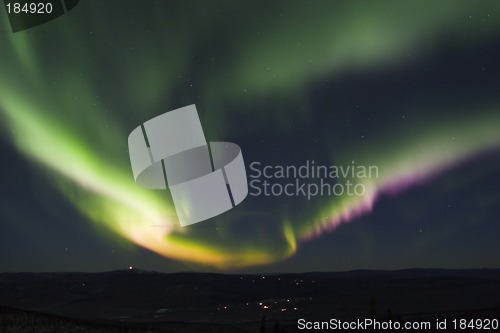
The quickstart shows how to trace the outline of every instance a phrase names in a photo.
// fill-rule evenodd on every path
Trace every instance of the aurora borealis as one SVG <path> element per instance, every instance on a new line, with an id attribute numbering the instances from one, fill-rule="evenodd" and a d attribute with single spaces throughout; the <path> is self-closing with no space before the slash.
<path id="1" fill-rule="evenodd" d="M 500 236 L 498 179 L 500 136 L 500 7 L 499 1 L 418 1 L 299 2 L 185 1 L 83 1 L 68 14 L 41 26 L 13 34 L 3 11 L 0 15 L 0 110 L 2 147 L 9 147 L 2 165 L 1 248 L 5 270 L 85 270 L 108 269 L 130 264 L 160 270 L 330 270 L 372 267 L 394 268 L 422 266 L 478 267 L 499 265 L 498 259 L 484 254 L 500 250 L 492 241 Z M 360 180 L 367 190 L 363 196 L 319 197 L 309 200 L 299 197 L 249 197 L 232 211 L 190 228 L 180 228 L 169 192 L 142 189 L 134 183 L 128 158 L 127 136 L 135 127 L 160 113 L 196 103 L 207 140 L 236 142 L 242 149 L 247 169 L 253 160 L 269 165 L 300 165 L 307 161 L 339 165 L 377 165 L 379 177 Z M 436 213 L 436 204 L 460 208 L 450 215 Z M 478 251 L 464 239 L 465 234 L 485 248 Z M 429 254 L 440 252 L 445 243 L 451 250 L 436 259 Z M 397 247 L 401 253 L 388 255 Z M 78 254 L 67 254 L 78 247 Z M 97 245 L 84 244 L 94 239 Z M 15 261 L 10 253 L 18 253 Z"/>

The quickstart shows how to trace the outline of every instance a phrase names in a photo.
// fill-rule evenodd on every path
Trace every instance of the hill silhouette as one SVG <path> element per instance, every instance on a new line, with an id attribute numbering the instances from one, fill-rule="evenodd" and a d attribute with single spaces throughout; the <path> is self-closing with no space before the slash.
<path id="1" fill-rule="evenodd" d="M 99 273 L 0 273 L 0 329 L 11 326 L 21 318 L 32 318 L 32 322 L 41 322 L 48 327 L 54 323 L 69 327 L 87 327 L 87 332 L 113 331 L 192 332 L 258 332 L 263 320 L 268 332 L 274 332 L 276 326 L 282 332 L 297 332 L 297 318 L 322 321 L 337 318 L 343 320 L 353 320 L 371 317 L 404 321 L 486 317 L 495 318 L 500 312 L 500 269 L 460 270 L 426 269 L 414 269 L 394 271 L 377 271 L 363 270 L 333 273 L 326 272 L 253 275 L 236 275 L 205 273 L 181 273 L 167 274 L 134 269 Z M 17 332 L 31 331 L 18 328 Z"/>

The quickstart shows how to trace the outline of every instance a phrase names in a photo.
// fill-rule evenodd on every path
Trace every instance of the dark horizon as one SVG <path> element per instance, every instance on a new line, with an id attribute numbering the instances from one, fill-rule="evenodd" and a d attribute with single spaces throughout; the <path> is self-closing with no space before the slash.
<path id="1" fill-rule="evenodd" d="M 67 327 L 66 330 L 80 328 L 86 332 L 140 332 L 148 329 L 153 332 L 238 332 L 253 333 L 262 332 L 262 324 L 271 332 L 276 332 L 275 326 L 279 325 L 283 332 L 300 332 L 300 322 L 321 322 L 333 319 L 343 321 L 374 320 L 381 322 L 425 324 L 435 328 L 436 323 L 446 321 L 451 329 L 454 320 L 463 319 L 486 322 L 490 319 L 490 325 L 498 325 L 500 269 L 458 270 L 416 270 L 397 271 L 356 271 L 352 272 L 261 275 L 236 275 L 204 273 L 162 273 L 125 270 L 99 273 L 0 273 L 0 327 L 12 327 L 21 332 L 29 332 L 32 328 Z"/>
<path id="2" fill-rule="evenodd" d="M 500 270 L 500 267 L 489 267 L 467 268 L 450 268 L 428 267 L 399 268 L 395 269 L 367 269 L 361 268 L 349 270 L 337 271 L 301 271 L 279 272 L 257 272 L 248 273 L 219 271 L 185 271 L 167 272 L 145 269 L 138 267 L 126 267 L 103 271 L 1 271 L 0 274 L 60 274 L 95 274 L 132 271 L 135 272 L 156 273 L 161 274 L 202 274 L 225 275 L 231 276 L 244 275 L 263 275 L 268 276 L 294 274 L 339 274 L 348 273 L 371 272 L 384 272 L 391 273 L 417 271 L 441 271 L 445 272 L 472 271 L 480 271 L 489 270 L 493 271 Z"/>

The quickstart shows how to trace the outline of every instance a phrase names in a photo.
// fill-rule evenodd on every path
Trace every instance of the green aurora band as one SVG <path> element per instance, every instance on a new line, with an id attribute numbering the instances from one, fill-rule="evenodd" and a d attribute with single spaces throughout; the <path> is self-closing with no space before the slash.
<path id="1" fill-rule="evenodd" d="M 309 109 L 302 92 L 308 83 L 354 71 L 404 64 L 408 52 L 424 58 L 433 52 L 425 46 L 450 35 L 457 43 L 472 44 L 476 41 L 486 40 L 500 31 L 500 2 L 439 1 L 317 2 L 314 7 L 307 2 L 274 2 L 264 11 L 248 2 L 180 3 L 156 2 L 149 7 L 139 2 L 126 9 L 83 0 L 72 12 L 54 21 L 23 32 L 11 34 L 4 11 L 0 13 L 0 110 L 4 134 L 20 152 L 43 166 L 47 176 L 64 197 L 93 222 L 115 235 L 169 258 L 221 269 L 228 269 L 273 263 L 293 255 L 300 243 L 370 211 L 380 194 L 420 182 L 473 155 L 500 145 L 500 105 L 486 102 L 473 108 L 469 117 L 462 114 L 422 124 L 411 134 L 395 131 L 392 142 L 377 141 L 354 152 L 347 142 L 343 152 L 336 152 L 336 164 L 352 161 L 378 166 L 381 177 L 364 181 L 367 192 L 363 197 L 340 197 L 327 203 L 319 210 L 290 218 L 286 212 L 271 226 L 260 223 L 250 227 L 251 234 L 236 236 L 230 232 L 231 219 L 224 215 L 218 223 L 225 232 L 220 232 L 178 227 L 173 206 L 162 193 L 141 189 L 134 183 L 129 164 L 126 139 L 131 129 L 158 114 L 193 102 L 211 112 L 200 116 L 209 136 L 222 138 L 230 126 L 228 119 L 238 111 L 225 106 L 264 101 L 276 93 L 297 107 L 270 115 L 268 110 L 255 108 L 255 123 L 274 122 L 278 128 L 285 123 L 307 121 Z M 466 26 L 462 22 L 468 16 L 478 18 Z M 421 108 L 440 108 L 422 103 Z M 197 74 L 191 73 L 195 62 Z M 278 232 L 268 232 L 277 225 Z"/>

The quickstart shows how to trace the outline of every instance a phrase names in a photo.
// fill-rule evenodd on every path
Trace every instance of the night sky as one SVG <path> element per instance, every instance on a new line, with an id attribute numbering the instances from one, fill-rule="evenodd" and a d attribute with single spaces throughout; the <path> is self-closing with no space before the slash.
<path id="1" fill-rule="evenodd" d="M 43 25 L 17 33 L 11 31 L 5 10 L 0 9 L 0 271 L 103 271 L 133 267 L 166 272 L 185 271 L 260 272 L 335 271 L 358 269 L 397 269 L 419 267 L 460 268 L 500 268 L 500 1 L 441 1 L 104 1 L 82 0 L 70 13 Z M 181 229 L 169 191 L 145 190 L 133 182 L 126 138 L 134 128 L 159 114 L 195 103 L 207 141 L 232 141 L 241 147 L 249 182 L 254 174 L 250 163 L 299 167 L 308 161 L 327 166 L 377 166 L 379 177 L 349 179 L 365 188 L 363 195 L 271 196 L 249 196 L 238 206 L 218 217 Z M 296 179 L 270 179 L 279 185 Z"/>

